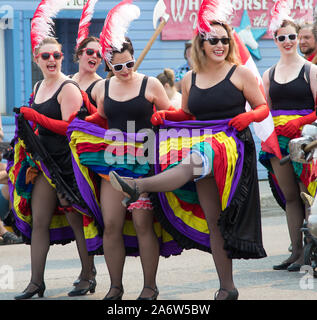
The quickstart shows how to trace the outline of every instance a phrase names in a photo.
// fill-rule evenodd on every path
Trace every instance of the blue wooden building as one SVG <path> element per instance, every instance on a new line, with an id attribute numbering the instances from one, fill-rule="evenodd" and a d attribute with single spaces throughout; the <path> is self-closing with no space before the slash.
<path id="1" fill-rule="evenodd" d="M 12 139 L 14 128 L 13 108 L 27 103 L 34 84 L 42 77 L 37 67 L 32 61 L 30 38 L 30 22 L 39 1 L 27 0 L 6 1 L 0 0 L 0 109 L 6 140 Z M 69 0 L 70 9 L 61 10 L 56 19 L 56 33 L 58 40 L 62 43 L 64 55 L 63 70 L 64 74 L 71 74 L 77 72 L 77 66 L 72 60 L 79 20 L 84 0 Z M 152 76 L 158 75 L 166 66 L 173 69 L 185 63 L 184 58 L 184 41 L 163 41 L 158 37 L 139 69 L 139 72 Z M 135 2 L 141 9 L 141 17 L 132 23 L 128 35 L 132 39 L 135 49 L 135 57 L 137 58 L 153 34 L 152 15 L 156 0 L 140 0 Z M 269 67 L 277 62 L 279 55 L 277 48 L 272 40 L 258 40 L 262 58 L 255 61 L 261 74 Z M 91 35 L 98 36 L 102 28 L 107 12 L 120 1 L 99 0 L 96 5 L 94 16 L 90 30 Z M 259 178 L 266 179 L 266 173 L 263 167 L 259 163 Z M 98 71 L 101 76 L 105 75 L 102 66 Z M 255 138 L 258 149 L 260 142 Z"/>

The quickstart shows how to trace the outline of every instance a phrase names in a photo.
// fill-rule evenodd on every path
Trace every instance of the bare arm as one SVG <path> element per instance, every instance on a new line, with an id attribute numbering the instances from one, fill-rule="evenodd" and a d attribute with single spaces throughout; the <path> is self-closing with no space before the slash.
<path id="1" fill-rule="evenodd" d="M 270 81 L 269 80 L 269 70 L 271 69 L 269 69 L 265 71 L 262 77 L 264 89 L 266 96 L 267 102 L 270 109 L 272 108 L 271 100 L 269 94 Z"/>
<path id="2" fill-rule="evenodd" d="M 64 85 L 62 89 L 60 94 L 58 96 L 58 100 L 61 106 L 62 120 L 68 121 L 69 117 L 75 112 L 79 111 L 80 107 L 81 107 L 83 102 L 81 93 L 80 90 L 73 84 L 69 83 Z"/>
<path id="3" fill-rule="evenodd" d="M 192 71 L 190 71 L 183 77 L 182 82 L 182 108 L 184 112 L 189 113 L 190 113 L 189 109 L 188 108 L 188 100 L 190 88 L 191 87 Z"/>
<path id="4" fill-rule="evenodd" d="M 246 99 L 249 103 L 250 105 L 253 109 L 258 106 L 266 103 L 265 96 L 264 98 L 263 94 L 260 89 L 257 79 L 251 70 L 250 70 L 246 67 L 239 66 L 238 68 L 239 72 L 239 76 L 242 82 L 242 88 L 243 94 Z"/>
<path id="5" fill-rule="evenodd" d="M 106 119 L 107 118 L 104 112 L 104 108 L 105 88 L 105 81 L 107 80 L 102 80 L 98 82 L 97 82 L 95 86 L 93 88 L 91 95 L 94 101 L 96 101 L 97 107 L 97 111 L 100 116 Z"/>
<path id="6" fill-rule="evenodd" d="M 149 88 L 150 101 L 155 105 L 157 110 L 168 110 L 171 105 L 172 105 L 167 95 L 163 86 L 159 80 L 153 77 L 149 77 L 148 85 L 149 84 L 147 91 Z"/>

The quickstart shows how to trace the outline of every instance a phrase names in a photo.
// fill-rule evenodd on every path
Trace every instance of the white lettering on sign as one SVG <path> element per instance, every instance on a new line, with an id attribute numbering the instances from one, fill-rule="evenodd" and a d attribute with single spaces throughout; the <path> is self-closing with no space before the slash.
<path id="1" fill-rule="evenodd" d="M 186 13 L 187 10 L 188 0 L 171 0 L 171 10 L 172 16 L 174 21 L 177 21 L 182 22 Z M 182 5 L 183 3 L 183 7 Z"/>
<path id="2" fill-rule="evenodd" d="M 83 9 L 84 5 L 86 4 L 88 0 L 68 0 L 65 5 L 64 9 Z"/>
<path id="3" fill-rule="evenodd" d="M 162 40 L 186 40 L 191 39 L 193 35 L 192 30 L 197 28 L 198 13 L 200 6 L 203 0 L 164 0 L 165 4 L 167 8 L 167 12 L 170 16 L 170 20 L 164 28 L 162 32 Z M 234 14 L 226 21 L 234 27 L 236 27 L 240 25 L 243 12 L 247 11 L 251 23 L 251 27 L 256 28 L 268 28 L 271 17 L 271 10 L 274 4 L 278 0 L 230 0 L 234 9 Z M 313 20 L 313 12 L 317 2 L 317 0 L 289 0 L 289 4 L 291 11 L 291 15 L 297 23 L 300 23 Z M 263 38 L 271 38 L 271 35 L 265 34 Z M 70 0 L 70 2 L 75 1 L 83 2 L 85 0 Z"/>

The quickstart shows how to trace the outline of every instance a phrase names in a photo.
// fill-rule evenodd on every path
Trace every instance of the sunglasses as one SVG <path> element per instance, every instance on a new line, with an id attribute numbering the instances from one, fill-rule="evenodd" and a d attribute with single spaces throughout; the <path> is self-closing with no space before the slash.
<path id="1" fill-rule="evenodd" d="M 112 65 L 109 61 L 110 66 L 114 69 L 114 71 L 118 72 L 122 70 L 124 66 L 125 67 L 129 69 L 133 68 L 135 64 L 135 60 L 131 60 L 129 61 L 128 61 L 122 64 L 118 64 Z"/>
<path id="2" fill-rule="evenodd" d="M 88 56 L 92 56 L 95 52 L 97 57 L 97 58 L 101 58 L 101 55 L 99 50 L 95 50 L 90 48 L 84 48 L 83 51 L 85 51 Z"/>
<path id="3" fill-rule="evenodd" d="M 295 40 L 297 38 L 297 34 L 290 34 L 286 35 L 280 35 L 275 38 L 280 42 L 284 42 L 286 39 L 287 37 L 290 40 Z"/>
<path id="4" fill-rule="evenodd" d="M 220 40 L 223 45 L 228 45 L 230 41 L 230 38 L 226 37 L 222 38 L 218 38 L 215 37 L 211 38 L 207 39 L 207 41 L 212 45 L 214 45 L 218 44 L 218 43 Z"/>
<path id="5" fill-rule="evenodd" d="M 60 60 L 62 58 L 63 54 L 64 53 L 56 51 L 54 52 L 43 52 L 38 54 L 35 58 L 38 58 L 39 56 L 44 60 L 48 60 L 50 57 L 51 56 L 56 60 Z"/>

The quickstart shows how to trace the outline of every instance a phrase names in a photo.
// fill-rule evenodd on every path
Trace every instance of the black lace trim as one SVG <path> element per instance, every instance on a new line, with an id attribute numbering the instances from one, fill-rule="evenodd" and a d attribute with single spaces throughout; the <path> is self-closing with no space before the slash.
<path id="1" fill-rule="evenodd" d="M 241 239 L 232 232 L 239 215 L 243 214 L 240 209 L 249 199 L 249 190 L 251 183 L 251 176 L 257 179 L 252 172 L 252 168 L 256 170 L 256 163 L 254 163 L 255 148 L 251 133 L 248 129 L 239 133 L 238 138 L 245 144 L 243 171 L 234 196 L 229 207 L 222 211 L 218 223 L 219 227 L 225 242 L 224 247 L 228 254 L 229 258 L 235 259 L 262 258 L 267 256 L 262 244 L 261 240 L 256 241 L 252 241 Z M 210 248 L 196 242 L 192 239 L 179 232 L 169 221 L 164 213 L 157 193 L 152 193 L 150 196 L 155 212 L 156 217 L 166 231 L 170 233 L 179 246 L 185 249 L 198 249 L 207 252 L 211 252 Z M 153 176 L 154 172 L 152 167 L 151 173 Z M 261 235 L 261 229 L 259 231 Z"/>
<path id="2" fill-rule="evenodd" d="M 72 204 L 76 203 L 84 208 L 88 208 L 80 193 L 77 185 L 76 180 L 74 175 L 67 175 L 67 181 L 64 180 L 62 168 L 59 167 L 50 155 L 46 150 L 37 136 L 36 136 L 28 122 L 22 117 L 24 116 L 20 114 L 18 117 L 18 134 L 19 138 L 23 140 L 26 147 L 26 151 L 32 154 L 33 158 L 36 160 L 42 161 L 50 172 L 52 183 L 56 185 L 56 189 L 58 193 L 70 203 Z"/>

